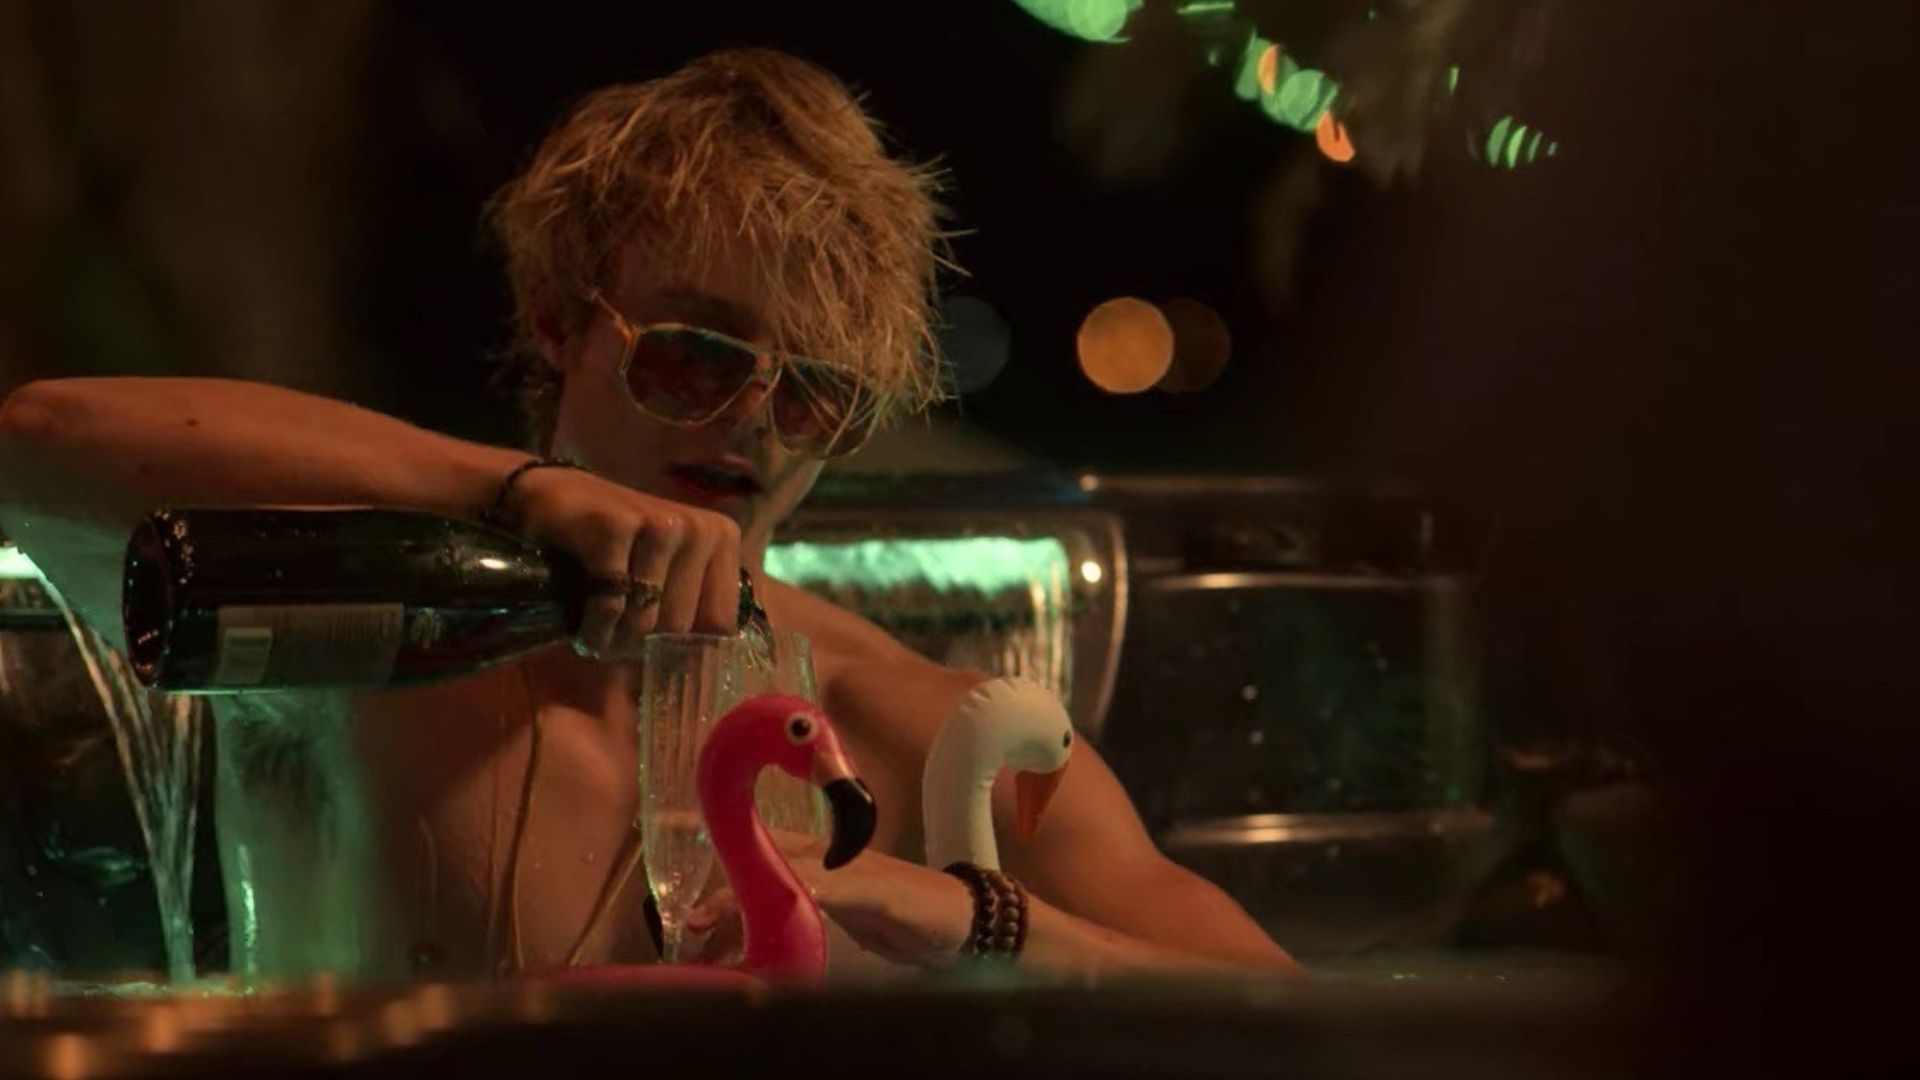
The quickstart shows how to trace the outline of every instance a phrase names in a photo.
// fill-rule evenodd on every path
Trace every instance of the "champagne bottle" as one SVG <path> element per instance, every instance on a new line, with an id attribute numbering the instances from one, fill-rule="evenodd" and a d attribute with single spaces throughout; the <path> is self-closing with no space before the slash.
<path id="1" fill-rule="evenodd" d="M 137 676 L 149 686 L 175 692 L 205 694 L 291 688 L 373 688 L 415 685 L 472 673 L 567 639 L 578 629 L 588 584 L 580 563 L 563 553 L 541 550 L 490 526 L 420 512 L 380 509 L 165 509 L 148 515 L 132 535 L 126 552 L 123 613 L 129 656 Z"/>

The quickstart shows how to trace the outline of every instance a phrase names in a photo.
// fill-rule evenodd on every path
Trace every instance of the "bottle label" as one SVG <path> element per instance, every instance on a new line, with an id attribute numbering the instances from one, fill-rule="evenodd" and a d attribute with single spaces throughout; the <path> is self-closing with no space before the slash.
<path id="1" fill-rule="evenodd" d="M 233 605 L 220 607 L 217 619 L 218 651 L 212 685 L 225 688 L 315 686 L 378 686 L 391 679 L 402 640 L 404 606 L 397 603 L 375 604 Z"/>

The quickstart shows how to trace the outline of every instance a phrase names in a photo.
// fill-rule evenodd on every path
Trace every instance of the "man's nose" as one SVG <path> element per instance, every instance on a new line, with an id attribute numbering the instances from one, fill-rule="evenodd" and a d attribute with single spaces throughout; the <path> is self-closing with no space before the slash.
<path id="1" fill-rule="evenodd" d="M 769 365 L 763 365 L 750 381 L 734 399 L 723 413 L 722 418 L 734 424 L 748 424 L 763 420 L 766 416 L 767 402 L 773 383 L 773 372 Z"/>
<path id="2" fill-rule="evenodd" d="M 734 403 L 734 407 L 747 417 L 757 417 L 762 413 L 771 389 L 771 380 L 756 377 L 742 392 Z"/>

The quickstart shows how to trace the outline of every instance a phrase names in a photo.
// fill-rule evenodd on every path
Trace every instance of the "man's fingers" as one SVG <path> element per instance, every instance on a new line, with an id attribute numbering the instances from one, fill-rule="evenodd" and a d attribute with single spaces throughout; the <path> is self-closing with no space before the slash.
<path id="1" fill-rule="evenodd" d="M 737 914 L 716 925 L 703 941 L 696 957 L 696 962 L 705 965 L 715 965 L 734 961 L 744 945 L 744 930 L 740 919 Z"/>
<path id="2" fill-rule="evenodd" d="M 583 608 L 581 625 L 576 637 L 579 646 L 592 656 L 606 656 L 616 644 L 620 623 L 628 606 L 625 594 L 593 589 Z M 594 543 L 584 562 L 592 576 L 604 582 L 616 582 L 626 579 L 629 550 L 624 537 L 609 534 Z"/>
<path id="3" fill-rule="evenodd" d="M 739 588 L 739 532 L 733 521 L 721 519 L 713 524 L 712 543 L 706 555 L 700 600 L 695 615 L 694 629 L 706 633 L 732 633 L 737 629 Z"/>
<path id="4" fill-rule="evenodd" d="M 578 559 L 599 588 L 587 601 L 575 643 L 581 652 L 604 659 L 622 659 L 647 633 L 695 631 L 730 634 L 735 628 L 738 595 L 739 527 L 731 519 L 711 511 L 649 496 L 583 472 L 537 470 L 518 483 L 521 534 L 531 541 L 564 550 Z M 637 580 L 660 590 L 654 603 L 633 604 L 624 585 Z"/>
<path id="5" fill-rule="evenodd" d="M 618 624 L 625 607 L 624 598 L 594 596 L 589 598 L 583 610 L 581 625 L 576 637 L 579 648 L 589 655 L 597 657 L 606 655 L 610 652 Z"/>
<path id="6" fill-rule="evenodd" d="M 643 582 L 658 590 L 663 589 L 667 582 L 676 538 L 644 525 L 632 540 L 629 556 L 629 573 L 634 582 Z M 637 646 L 637 639 L 653 631 L 660 620 L 660 599 L 657 595 L 650 603 L 636 604 L 630 600 L 620 629 L 626 640 Z"/>
<path id="7" fill-rule="evenodd" d="M 744 928 L 736 900 L 731 892 L 723 888 L 700 900 L 689 912 L 685 924 L 688 933 L 706 935 L 695 958 L 700 964 L 713 964 L 725 962 L 739 952 L 744 942 Z"/>
<path id="8" fill-rule="evenodd" d="M 702 603 L 707 561 L 715 543 L 710 530 L 700 523 L 683 521 L 679 522 L 677 540 L 666 577 L 657 626 L 659 632 L 682 633 L 695 629 L 695 619 Z"/>
<path id="9" fill-rule="evenodd" d="M 737 903 L 730 891 L 723 889 L 702 899 L 691 908 L 685 920 L 688 929 L 700 932 L 709 929 L 737 911 Z"/>

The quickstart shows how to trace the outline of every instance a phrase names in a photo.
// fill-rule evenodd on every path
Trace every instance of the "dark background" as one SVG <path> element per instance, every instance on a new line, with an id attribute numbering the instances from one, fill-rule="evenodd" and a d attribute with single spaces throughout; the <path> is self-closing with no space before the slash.
<path id="1" fill-rule="evenodd" d="M 649 77 L 712 48 L 770 44 L 820 62 L 860 89 L 899 153 L 947 167 L 959 275 L 949 285 L 992 302 L 1013 327 L 1012 361 L 998 381 L 945 411 L 1059 465 L 1257 470 L 1318 467 L 1329 460 L 1310 432 L 1326 363 L 1302 341 L 1302 323 L 1329 291 L 1321 256 L 1354 229 L 1353 211 L 1370 201 L 1399 202 L 1352 172 L 1319 166 L 1311 143 L 1232 95 L 1233 67 L 1207 68 L 1197 39 L 1159 2 L 1138 13 L 1128 46 L 1091 46 L 1045 27 L 1008 0 L 894 3 L 458 3 L 416 0 L 376 7 L 320 5 L 322 14 L 214 3 L 168 5 L 130 19 L 112 6 L 15 3 L 12 20 L 34 45 L 20 78 L 39 76 L 41 153 L 67 163 L 64 204 L 20 226 L 26 252 L 39 254 L 12 363 L 26 373 L 147 368 L 243 374 L 349 396 L 453 432 L 503 442 L 515 437 L 509 409 L 483 388 L 489 352 L 507 341 L 498 259 L 479 231 L 479 209 L 574 98 L 606 83 Z M 1225 316 L 1236 345 L 1226 375 L 1203 395 L 1110 397 L 1079 376 L 1072 335 L 1093 304 L 1120 295 L 1201 298 Z M 246 276 L 246 261 L 295 263 L 310 249 L 304 268 L 276 273 L 326 301 L 297 311 L 331 317 L 315 342 L 234 348 L 206 324 L 234 320 L 218 295 L 182 299 L 178 279 Z M 179 236 L 161 253 L 143 217 L 187 210 L 249 231 L 224 251 L 204 234 Z M 1285 228 L 1262 228 L 1260 206 L 1290 167 L 1303 168 L 1317 194 Z M 1291 30 L 1312 42 L 1345 3 L 1301 16 L 1295 4 L 1251 4 L 1268 36 Z M 145 341 L 101 340 L 99 313 L 133 307 L 152 329 Z M 1277 252 L 1294 252 L 1295 287 L 1282 290 L 1258 266 Z M 108 250 L 76 268 L 75 231 Z M 74 312 L 31 310 L 53 289 Z M 206 265 L 182 271 L 183 247 L 201 247 Z M 1520 182 L 1476 167 L 1480 182 Z"/>
<path id="2" fill-rule="evenodd" d="M 1014 326 L 1014 360 L 1001 380 L 960 404 L 967 420 L 999 439 L 1062 464 L 1404 477 L 1488 511 L 1500 524 L 1484 574 L 1509 706 L 1559 731 L 1614 731 L 1652 748 L 1679 809 L 1670 826 L 1694 879 L 1652 955 L 1660 971 L 1690 975 L 1667 1004 L 1715 1064 L 1762 1073 L 1859 1067 L 1899 1032 L 1912 930 L 1908 859 L 1916 830 L 1912 451 L 1920 168 L 1911 116 L 1916 14 L 1912 3 L 1638 2 L 1557 4 L 1539 63 L 1502 90 L 1564 147 L 1549 164 L 1505 174 L 1436 150 L 1419 174 L 1382 187 L 1357 171 L 1318 167 L 1315 212 L 1276 232 L 1256 208 L 1311 146 L 1231 96 L 1229 72 L 1142 62 L 1137 79 L 1102 78 L 1089 46 L 1044 28 L 1009 3 L 407 4 L 222 30 L 195 4 L 139 19 L 118 5 L 0 5 L 10 156 L 0 360 L 10 376 L 136 369 L 256 374 L 352 397 L 466 436 L 511 439 L 510 412 L 483 392 L 485 352 L 503 341 L 502 290 L 475 223 L 479 204 L 574 94 L 728 44 L 774 44 L 820 61 L 861 87 L 904 151 L 951 167 L 968 291 L 994 302 Z M 1197 296 L 1221 310 L 1235 335 L 1234 361 L 1213 389 L 1191 397 L 1099 395 L 1074 370 L 1071 333 L 1090 303 L 1118 294 Z M 1084 80 L 1127 88 L 1147 144 L 1173 148 L 1105 168 L 1083 153 L 1063 104 Z M 267 279 L 324 299 L 249 334 L 219 329 Z M 255 221 L 259 264 L 238 266 L 211 225 Z M 209 71 L 260 72 L 255 119 Z M 1283 291 L 1257 256 L 1297 250 L 1299 272 Z M 1146 34 L 1123 49 L 1179 49 Z M 241 181 L 284 180 L 276 199 Z M 1247 5 L 1270 19 L 1297 5 Z"/>
<path id="3" fill-rule="evenodd" d="M 1000 380 L 947 410 L 1032 453 L 1066 465 L 1259 470 L 1307 461 L 1301 438 L 1244 438 L 1247 427 L 1293 432 L 1305 419 L 1304 391 L 1315 379 L 1313 358 L 1294 354 L 1292 304 L 1266 294 L 1252 268 L 1258 246 L 1254 202 L 1284 164 L 1314 157 L 1310 144 L 1231 95 L 1231 71 L 1206 68 L 1195 43 L 1162 7 L 1148 8 L 1136 21 L 1153 39 L 1123 47 L 1091 47 L 1047 28 L 1009 2 L 930 3 L 560 4 L 531 17 L 524 5 L 415 3 L 389 15 L 395 97 L 404 101 L 427 56 L 460 103 L 422 138 L 424 117 L 390 116 L 370 182 L 382 243 L 370 253 L 371 315 L 379 337 L 434 368 L 403 375 L 395 393 L 404 408 L 444 425 L 487 423 L 436 389 L 470 380 L 472 358 L 502 338 L 497 319 L 423 321 L 425 311 L 501 310 L 494 261 L 473 243 L 477 208 L 569 101 L 590 88 L 667 69 L 684 58 L 718 47 L 772 44 L 818 62 L 853 83 L 906 157 L 940 161 L 949 172 L 956 261 L 966 270 L 949 287 L 992 302 L 1012 326 L 1012 360 Z M 1106 396 L 1078 375 L 1073 332 L 1094 303 L 1119 295 L 1200 297 L 1223 312 L 1236 336 L 1236 361 L 1209 393 L 1191 398 Z M 1068 117 L 1075 82 L 1108 83 L 1121 65 L 1148 47 L 1155 50 L 1146 93 L 1100 103 L 1092 135 Z M 1312 238 L 1341 229 L 1338 213 L 1365 194 L 1359 178 L 1326 169 L 1329 196 Z M 1125 147 L 1143 130 L 1147 146 L 1102 175 L 1088 161 L 1108 140 Z"/>

